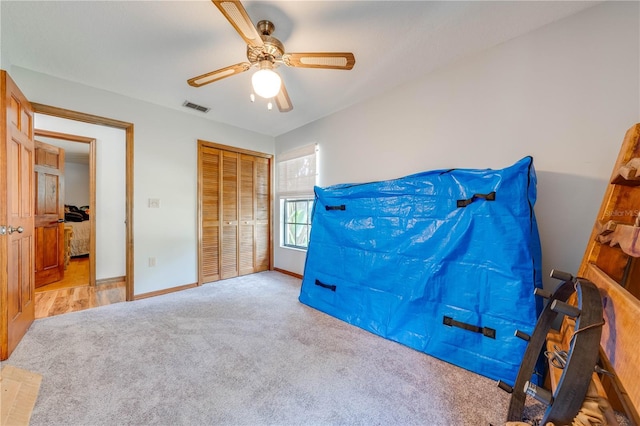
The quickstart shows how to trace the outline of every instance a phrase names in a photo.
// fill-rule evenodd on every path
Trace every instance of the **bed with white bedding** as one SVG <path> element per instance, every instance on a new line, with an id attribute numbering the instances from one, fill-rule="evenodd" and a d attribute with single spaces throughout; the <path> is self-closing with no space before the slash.
<path id="1" fill-rule="evenodd" d="M 73 227 L 73 232 L 70 243 L 70 257 L 88 255 L 90 251 L 90 218 L 88 208 L 88 206 L 78 208 L 78 207 L 71 205 L 65 205 L 65 225 Z"/>
<path id="2" fill-rule="evenodd" d="M 73 232 L 70 243 L 70 256 L 72 257 L 85 255 L 89 254 L 90 248 L 90 220 L 86 220 L 81 222 L 67 222 L 66 225 L 72 226 Z"/>

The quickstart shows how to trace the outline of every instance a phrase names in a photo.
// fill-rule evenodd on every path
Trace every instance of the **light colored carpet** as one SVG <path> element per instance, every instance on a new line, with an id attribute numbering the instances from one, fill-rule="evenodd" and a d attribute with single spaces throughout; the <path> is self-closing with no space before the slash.
<path id="1" fill-rule="evenodd" d="M 504 424 L 509 398 L 493 381 L 369 333 L 299 303 L 300 280 L 275 272 L 262 273 L 226 280 L 171 294 L 37 320 L 9 359 L 11 365 L 39 373 L 43 376 L 39 397 L 32 415 L 31 425 L 441 425 L 497 425 Z"/>

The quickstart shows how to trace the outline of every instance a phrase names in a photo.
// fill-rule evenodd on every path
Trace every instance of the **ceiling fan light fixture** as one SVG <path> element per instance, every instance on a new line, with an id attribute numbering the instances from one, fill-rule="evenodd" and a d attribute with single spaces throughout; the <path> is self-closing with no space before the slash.
<path id="1" fill-rule="evenodd" d="M 252 85 L 255 93 L 264 98 L 272 98 L 278 94 L 280 90 L 282 81 L 279 75 L 272 69 L 273 65 L 269 61 L 265 60 L 260 63 L 260 69 L 253 74 L 252 79 Z"/>
<path id="2" fill-rule="evenodd" d="M 255 94 L 270 101 L 266 108 L 272 109 L 274 101 L 278 110 L 283 113 L 291 111 L 293 107 L 285 85 L 280 76 L 273 70 L 283 63 L 288 67 L 347 70 L 351 70 L 355 64 L 354 54 L 350 52 L 327 52 L 285 53 L 285 48 L 282 42 L 271 35 L 275 29 L 275 25 L 270 20 L 261 20 L 254 25 L 243 5 L 241 0 L 211 0 L 246 43 L 246 52 L 247 62 L 242 62 L 188 79 L 187 83 L 194 87 L 200 87 L 249 70 L 254 67 L 258 68 L 252 77 L 253 94 L 250 95 L 251 102 L 255 102 Z"/>

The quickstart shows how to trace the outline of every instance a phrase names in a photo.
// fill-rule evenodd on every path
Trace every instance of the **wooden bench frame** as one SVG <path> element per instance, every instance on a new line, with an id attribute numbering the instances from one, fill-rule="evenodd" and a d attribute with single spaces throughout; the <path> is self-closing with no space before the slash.
<path id="1" fill-rule="evenodd" d="M 640 330 L 638 324 L 640 320 L 640 260 L 637 256 L 640 248 L 640 242 L 632 239 L 633 233 L 640 223 L 640 182 L 637 169 L 633 166 L 640 161 L 640 122 L 628 129 L 623 142 L 608 185 L 579 270 L 578 275 L 592 282 L 599 288 L 603 302 L 603 312 L 605 323 L 603 327 L 600 345 L 600 358 L 604 368 L 613 373 L 613 377 L 605 375 L 599 377 L 604 392 L 615 409 L 625 412 L 628 418 L 636 425 L 640 424 Z M 618 224 L 618 228 L 632 237 L 625 236 L 622 232 L 602 238 L 603 226 L 613 220 Z"/>
<path id="2" fill-rule="evenodd" d="M 557 314 L 550 306 L 556 302 L 579 306 L 576 293 L 572 293 L 571 283 L 586 280 L 594 291 L 601 296 L 602 310 L 597 305 L 598 315 L 602 314 L 604 324 L 600 325 L 599 366 L 610 374 L 591 372 L 596 354 L 582 368 L 585 379 L 593 384 L 598 398 L 605 397 L 609 403 L 602 414 L 609 425 L 618 425 L 613 410 L 623 412 L 634 426 L 640 425 L 640 330 L 638 325 L 640 321 L 640 123 L 633 126 L 627 131 L 599 212 L 592 230 L 576 280 L 569 276 L 553 293 L 545 295 L 549 300 L 529 341 L 514 388 L 499 384 L 503 389 L 513 391 L 507 419 L 512 422 L 520 420 L 524 404 L 525 392 L 521 387 L 530 378 L 541 349 L 546 344 L 546 351 L 551 354 L 561 351 L 571 353 L 577 319 L 565 314 L 558 331 L 551 330 L 551 323 L 555 321 Z M 556 395 L 562 386 L 568 362 L 564 369 L 550 361 L 546 386 L 551 388 L 549 395 Z M 598 352 L 597 343 L 598 335 L 593 342 L 591 352 Z M 549 417 L 549 412 L 554 398 L 550 398 L 545 418 Z M 583 394 L 574 398 L 585 398 Z M 569 421 L 564 418 L 561 423 Z"/>

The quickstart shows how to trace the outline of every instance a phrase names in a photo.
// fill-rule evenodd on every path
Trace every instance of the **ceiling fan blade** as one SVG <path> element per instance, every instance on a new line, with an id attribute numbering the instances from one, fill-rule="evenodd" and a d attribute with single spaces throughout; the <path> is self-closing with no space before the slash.
<path id="1" fill-rule="evenodd" d="M 291 102 L 285 87 L 284 82 L 282 82 L 280 91 L 275 97 L 275 101 L 278 108 L 280 112 L 288 112 L 292 110 L 293 106 Z"/>
<path id="2" fill-rule="evenodd" d="M 200 87 L 207 84 L 220 80 L 227 77 L 241 73 L 248 70 L 251 66 L 251 64 L 247 62 L 243 62 L 231 66 L 220 69 L 195 77 L 188 80 L 188 84 L 194 87 Z"/>
<path id="3" fill-rule="evenodd" d="M 211 0 L 223 14 L 245 41 L 249 45 L 253 47 L 263 47 L 263 42 L 258 32 L 240 1 L 236 0 Z"/>
<path id="4" fill-rule="evenodd" d="M 313 68 L 351 70 L 355 63 L 355 58 L 353 54 L 348 52 L 318 52 L 314 53 L 287 53 L 281 56 L 285 65 L 293 67 Z"/>

